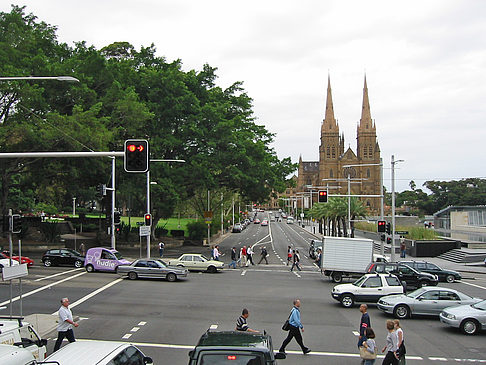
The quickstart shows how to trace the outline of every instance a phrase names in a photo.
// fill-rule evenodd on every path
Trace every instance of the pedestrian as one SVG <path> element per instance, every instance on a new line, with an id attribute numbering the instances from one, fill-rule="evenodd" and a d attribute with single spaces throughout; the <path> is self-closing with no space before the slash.
<path id="1" fill-rule="evenodd" d="M 381 365 L 398 365 L 398 359 L 396 355 L 398 348 L 398 338 L 393 320 L 386 320 L 386 328 L 388 332 L 386 339 L 386 345 L 383 347 L 382 352 L 383 353 L 386 351 L 385 357 Z"/>
<path id="2" fill-rule="evenodd" d="M 402 258 L 406 258 L 406 249 L 405 240 L 403 236 L 400 236 L 400 257 Z"/>
<path id="3" fill-rule="evenodd" d="M 84 243 L 81 243 L 79 247 L 80 253 L 83 256 L 85 256 L 86 252 L 86 248 Z"/>
<path id="4" fill-rule="evenodd" d="M 267 259 L 268 253 L 266 249 L 267 248 L 263 246 L 261 249 L 261 257 L 259 262 L 257 263 L 260 264 L 264 259 L 265 261 L 268 266 L 268 261 Z"/>
<path id="5" fill-rule="evenodd" d="M 231 263 L 229 264 L 229 268 L 234 267 L 232 268 L 236 269 L 237 259 L 237 255 L 236 248 L 234 247 L 232 247 L 231 254 Z"/>
<path id="6" fill-rule="evenodd" d="M 376 356 L 377 354 L 376 343 L 374 339 L 375 338 L 375 334 L 372 328 L 368 327 L 366 330 L 365 335 L 367 339 L 367 340 L 363 342 L 363 346 L 368 353 L 369 351 L 369 357 L 375 357 L 373 358 L 365 358 L 363 364 L 366 365 L 373 365 L 375 362 Z"/>
<path id="7" fill-rule="evenodd" d="M 362 314 L 360 321 L 359 330 L 359 338 L 357 346 L 359 347 L 362 346 L 363 342 L 366 341 L 366 332 L 365 332 L 367 328 L 371 327 L 369 313 L 368 315 L 367 308 L 367 304 L 361 304 L 359 308 L 359 309 Z"/>
<path id="8" fill-rule="evenodd" d="M 69 307 L 69 298 L 61 298 L 61 306 L 58 311 L 58 323 L 57 327 L 58 335 L 54 348 L 54 352 L 58 350 L 61 346 L 63 339 L 66 337 L 70 343 L 75 341 L 73 326 L 78 328 L 78 323 L 73 321 L 72 313 Z"/>
<path id="9" fill-rule="evenodd" d="M 240 251 L 240 265 L 244 267 L 247 266 L 247 249 L 244 245 Z"/>
<path id="10" fill-rule="evenodd" d="M 219 247 L 217 244 L 215 247 L 214 245 L 213 254 L 213 258 L 215 261 L 219 261 L 220 252 L 219 251 Z"/>
<path id="11" fill-rule="evenodd" d="M 294 251 L 293 260 L 293 264 L 290 270 L 291 271 L 293 271 L 293 268 L 296 267 L 297 267 L 298 270 L 301 271 L 300 262 L 300 255 L 298 250 L 296 250 Z"/>
<path id="12" fill-rule="evenodd" d="M 283 342 L 279 350 L 280 353 L 285 353 L 285 349 L 289 342 L 293 339 L 294 337 L 301 348 L 303 353 L 306 354 L 312 351 L 304 345 L 300 328 L 304 333 L 304 328 L 301 322 L 301 316 L 300 311 L 301 303 L 299 299 L 295 299 L 293 302 L 293 306 L 288 320 L 289 324 L 289 332 L 286 339 Z"/>
<path id="13" fill-rule="evenodd" d="M 397 334 L 398 340 L 398 349 L 397 354 L 399 361 L 399 365 L 404 365 L 406 364 L 405 353 L 406 355 L 406 350 L 404 342 L 404 334 L 402 329 L 400 325 L 400 321 L 397 319 L 394 320 L 395 329 Z"/>
<path id="14" fill-rule="evenodd" d="M 291 246 L 288 246 L 287 261 L 287 266 L 289 265 L 292 259 L 293 255 L 292 249 Z"/>
<path id="15" fill-rule="evenodd" d="M 247 250 L 247 254 L 248 262 L 252 264 L 253 265 L 255 265 L 253 261 L 253 250 L 251 246 L 248 246 Z"/>
<path id="16" fill-rule="evenodd" d="M 163 256 L 165 244 L 161 241 L 161 243 L 160 241 L 158 245 L 159 247 L 159 257 L 162 258 Z"/>
<path id="17" fill-rule="evenodd" d="M 319 248 L 317 250 L 317 257 L 315 261 L 316 265 L 317 264 L 321 271 L 322 273 L 322 250 L 323 249 Z"/>
<path id="18" fill-rule="evenodd" d="M 244 331 L 256 333 L 259 333 L 259 331 L 249 328 L 247 322 L 247 318 L 249 317 L 249 313 L 248 309 L 244 308 L 242 311 L 242 315 L 238 318 L 236 322 L 236 326 L 235 330 L 238 331 Z"/>

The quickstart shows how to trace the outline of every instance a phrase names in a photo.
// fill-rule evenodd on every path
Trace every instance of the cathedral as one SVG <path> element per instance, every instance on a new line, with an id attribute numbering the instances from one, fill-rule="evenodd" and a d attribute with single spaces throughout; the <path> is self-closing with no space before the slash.
<path id="1" fill-rule="evenodd" d="M 315 191 L 328 188 L 329 195 L 348 194 L 348 175 L 350 182 L 352 195 L 380 195 L 381 174 L 379 165 L 381 161 L 380 150 L 376 134 L 376 126 L 371 117 L 367 84 L 365 75 L 363 94 L 363 98 L 361 114 L 361 118 L 357 126 L 357 145 L 356 152 L 349 147 L 345 148 L 344 134 L 340 134 L 339 125 L 335 119 L 330 81 L 328 76 L 327 98 L 326 102 L 325 117 L 321 125 L 321 141 L 319 149 L 319 161 L 303 161 L 300 156 L 296 186 L 293 192 L 300 193 L 314 190 L 313 202 L 317 201 Z M 378 212 L 380 208 L 380 197 L 360 197 L 365 206 L 372 212 Z"/>

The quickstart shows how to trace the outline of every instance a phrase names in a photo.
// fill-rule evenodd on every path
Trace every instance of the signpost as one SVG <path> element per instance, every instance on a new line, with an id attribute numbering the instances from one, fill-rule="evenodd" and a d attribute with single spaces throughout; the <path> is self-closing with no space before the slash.
<path id="1" fill-rule="evenodd" d="M 401 235 L 405 235 L 409 234 L 409 231 L 395 231 L 395 234 Z"/>
<path id="2" fill-rule="evenodd" d="M 151 230 L 151 226 L 146 226 L 144 225 L 139 227 L 139 236 L 141 237 L 146 236 L 150 236 Z"/>

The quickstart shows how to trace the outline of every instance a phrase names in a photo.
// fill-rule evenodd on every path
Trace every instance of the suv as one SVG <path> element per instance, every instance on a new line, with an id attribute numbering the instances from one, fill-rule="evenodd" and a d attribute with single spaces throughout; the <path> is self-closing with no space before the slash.
<path id="1" fill-rule="evenodd" d="M 405 264 L 419 271 L 437 275 L 439 281 L 451 283 L 457 280 L 461 280 L 462 276 L 458 272 L 451 270 L 445 270 L 441 268 L 435 264 L 424 261 L 401 261 L 402 264 Z"/>
<path id="2" fill-rule="evenodd" d="M 414 269 L 407 265 L 400 263 L 393 263 L 375 262 L 369 264 L 366 273 L 390 273 L 396 275 L 402 283 L 406 283 L 407 287 L 411 286 L 412 287 L 419 288 L 423 286 L 438 285 L 438 279 L 436 275 L 431 274 L 424 272 L 420 272 Z"/>
<path id="3" fill-rule="evenodd" d="M 340 301 L 344 307 L 349 308 L 353 306 L 355 302 L 376 302 L 383 296 L 395 294 L 403 294 L 404 288 L 397 276 L 390 274 L 366 274 L 350 285 L 349 283 L 336 285 L 332 290 L 332 296 L 335 300 Z"/>
<path id="4" fill-rule="evenodd" d="M 285 358 L 285 354 L 281 353 L 274 354 L 271 336 L 265 333 L 254 333 L 235 331 L 208 331 L 203 334 L 195 348 L 189 352 L 189 365 L 216 364 L 241 364 L 264 365 L 272 365 L 276 364 L 276 359 L 281 359 Z"/>
<path id="5" fill-rule="evenodd" d="M 83 266 L 85 259 L 85 257 L 75 250 L 63 248 L 64 249 L 53 249 L 46 251 L 42 257 L 42 261 L 44 266 L 48 267 L 52 266 L 63 265 L 73 266 L 79 268 Z"/>

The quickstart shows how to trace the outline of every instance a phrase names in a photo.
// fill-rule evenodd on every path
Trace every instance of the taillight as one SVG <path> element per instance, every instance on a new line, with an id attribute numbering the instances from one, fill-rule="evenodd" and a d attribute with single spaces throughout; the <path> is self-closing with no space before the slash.
<path id="1" fill-rule="evenodd" d="M 234 355 L 228 355 L 227 358 L 229 360 L 236 360 L 236 356 Z"/>

